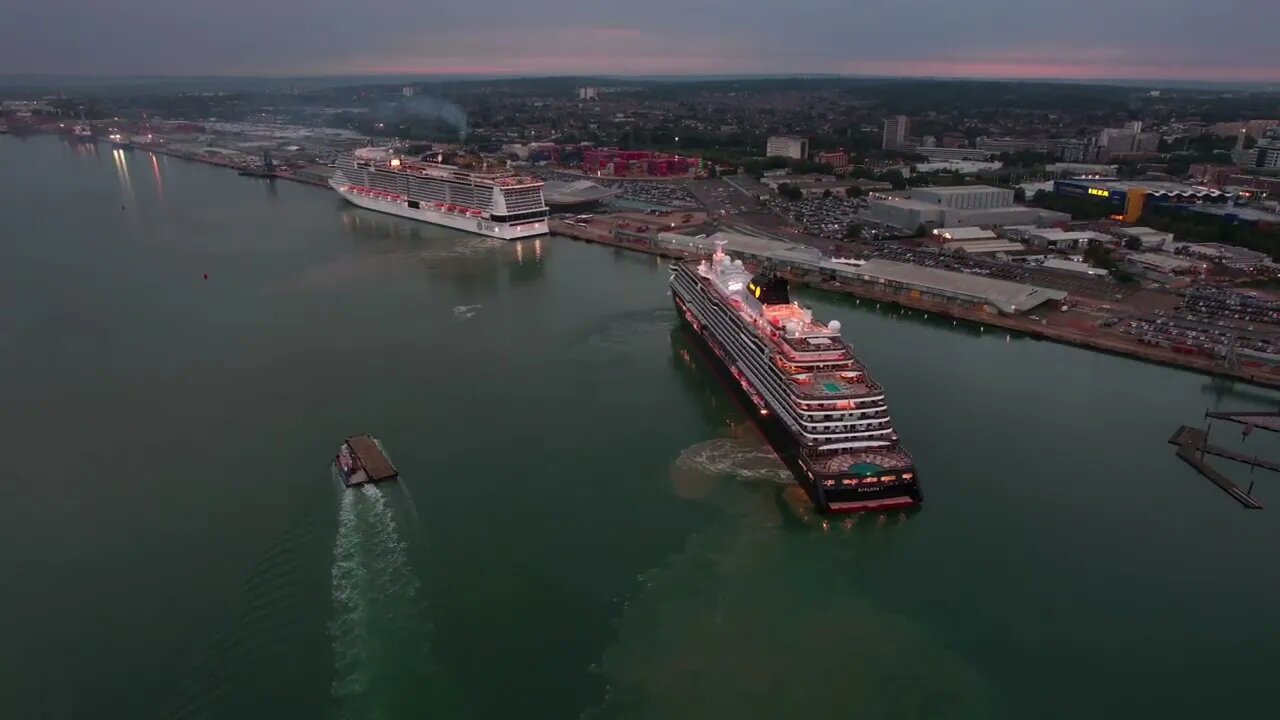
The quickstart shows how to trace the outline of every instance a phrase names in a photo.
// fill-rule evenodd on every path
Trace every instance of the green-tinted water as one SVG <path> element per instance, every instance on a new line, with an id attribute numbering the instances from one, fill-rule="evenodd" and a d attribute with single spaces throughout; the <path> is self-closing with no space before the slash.
<path id="1" fill-rule="evenodd" d="M 553 237 L 507 245 L 359 211 L 320 189 L 245 179 L 226 171 L 143 153 L 72 147 L 51 138 L 0 138 L 0 374 L 6 467 L 0 514 L 0 717 L 191 717 L 750 717 L 1013 718 L 1275 716 L 1280 702 L 1265 690 L 1280 653 L 1280 620 L 1271 606 L 1280 578 L 1270 555 L 1280 536 L 1275 510 L 1247 513 L 1176 460 L 1165 441 L 1179 423 L 1197 423 L 1206 407 L 1274 408 L 1280 395 L 1185 373 L 808 293 L 819 319 L 837 319 L 889 393 L 897 427 L 918 459 L 928 505 L 912 516 L 815 519 L 675 319 L 657 260 Z M 402 483 L 342 491 L 329 464 L 340 438 L 359 431 L 378 435 L 403 473 Z M 1260 499 L 1280 507 L 1280 478 L 1258 473 Z M 1257 431 L 1246 447 L 1280 457 L 1277 439 Z M 1219 441 L 1239 445 L 1234 429 L 1216 427 Z"/>

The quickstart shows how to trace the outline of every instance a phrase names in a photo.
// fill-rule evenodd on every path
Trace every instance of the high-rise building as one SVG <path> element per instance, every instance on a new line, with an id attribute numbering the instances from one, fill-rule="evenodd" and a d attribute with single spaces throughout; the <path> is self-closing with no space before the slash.
<path id="1" fill-rule="evenodd" d="M 771 157 L 783 157 L 795 159 L 804 159 L 808 157 L 809 151 L 809 139 L 793 136 L 772 136 L 767 139 L 766 156 Z"/>
<path id="2" fill-rule="evenodd" d="M 1118 155 L 1137 153 L 1152 153 L 1158 151 L 1159 133 L 1142 133 L 1142 123 L 1138 121 L 1126 123 L 1125 128 L 1106 128 L 1099 132 L 1097 141 L 1098 149 L 1098 159 L 1104 161 Z"/>
<path id="3" fill-rule="evenodd" d="M 415 94 L 415 87 L 411 85 L 407 85 L 402 87 L 402 97 L 413 97 Z"/>
<path id="4" fill-rule="evenodd" d="M 599 88 L 594 86 L 586 86 L 578 88 L 578 100 L 596 100 L 599 96 Z"/>
<path id="5" fill-rule="evenodd" d="M 1250 167 L 1269 170 L 1280 170 L 1280 140 L 1263 139 L 1253 148 Z"/>
<path id="6" fill-rule="evenodd" d="M 903 148 L 909 129 L 909 119 L 905 116 L 899 115 L 885 119 L 883 124 L 882 149 L 889 150 L 897 150 Z"/>

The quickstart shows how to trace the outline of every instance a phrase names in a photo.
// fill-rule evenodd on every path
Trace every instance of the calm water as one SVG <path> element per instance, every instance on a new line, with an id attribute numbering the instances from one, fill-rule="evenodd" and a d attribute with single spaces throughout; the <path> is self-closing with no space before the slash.
<path id="1" fill-rule="evenodd" d="M 1275 408 L 1279 394 L 822 295 L 805 295 L 821 319 L 837 318 L 889 392 L 897 423 L 919 462 L 929 504 L 916 515 L 815 519 L 689 339 L 677 327 L 657 260 L 553 237 L 507 245 L 350 209 L 326 192 L 141 153 L 72 147 L 52 138 L 0 138 L 0 373 L 6 465 L 0 516 L 0 717 L 622 718 L 789 717 L 891 718 L 1276 717 L 1280 703 L 1267 689 L 1280 656 L 1278 510 L 1247 513 L 1178 462 L 1165 441 L 1178 424 L 1196 422 L 1207 407 Z M 376 433 L 404 473 L 403 482 L 352 492 L 339 489 L 329 461 L 344 434 Z M 1260 499 L 1280 509 L 1280 478 L 1258 473 Z M 1280 456 L 1280 443 L 1259 431 L 1246 447 Z M 1221 426 L 1220 441 L 1239 445 L 1238 432 Z"/>

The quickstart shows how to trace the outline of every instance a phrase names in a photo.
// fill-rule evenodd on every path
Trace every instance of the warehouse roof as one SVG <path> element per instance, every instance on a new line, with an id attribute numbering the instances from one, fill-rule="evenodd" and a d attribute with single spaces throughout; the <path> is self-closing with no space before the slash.
<path id="1" fill-rule="evenodd" d="M 881 281 L 900 284 L 915 289 L 968 301 L 993 305 L 1003 313 L 1016 313 L 1028 310 L 1046 301 L 1062 301 L 1067 293 L 983 276 L 873 258 L 858 266 L 833 261 L 814 248 L 783 241 L 729 232 L 719 232 L 703 239 L 668 233 L 660 233 L 659 242 L 667 245 L 711 253 L 717 240 L 726 240 L 726 252 L 766 257 L 778 263 L 805 266 L 826 271 L 839 276 L 874 282 Z"/>
<path id="2" fill-rule="evenodd" d="M 934 230 L 934 234 L 944 239 L 951 240 L 990 239 L 996 237 L 995 233 L 990 230 L 984 229 L 977 227 L 949 227 L 947 228 Z"/>
<path id="3" fill-rule="evenodd" d="M 587 180 L 580 180 L 569 182 L 546 180 L 543 187 L 545 200 L 549 203 L 556 204 L 569 204 L 582 203 L 601 200 L 619 194 L 620 190 L 609 189 Z"/>
<path id="4" fill-rule="evenodd" d="M 1035 307 L 1044 302 L 1053 300 L 1060 301 L 1067 296 L 1064 292 L 980 276 L 873 258 L 861 267 L 852 268 L 840 266 L 843 274 L 856 276 L 871 280 L 881 279 L 974 301 L 981 301 L 992 305 L 1005 313 L 1021 312 Z"/>

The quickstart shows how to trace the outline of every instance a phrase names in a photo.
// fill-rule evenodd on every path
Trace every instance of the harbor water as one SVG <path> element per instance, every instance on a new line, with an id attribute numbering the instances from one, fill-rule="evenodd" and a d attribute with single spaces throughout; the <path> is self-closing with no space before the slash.
<path id="1" fill-rule="evenodd" d="M 1232 469 L 1268 509 L 1247 512 L 1176 459 L 1167 439 L 1180 424 L 1202 424 L 1205 409 L 1275 410 L 1280 394 L 847 298 L 800 291 L 821 321 L 835 319 L 887 392 L 896 426 L 917 461 L 927 503 L 918 513 L 816 517 L 674 314 L 663 260 L 552 236 L 506 244 L 355 209 L 327 191 L 141 152 L 4 136 L 0 141 L 0 388 L 6 471 L 0 508 L 0 718 L 496 718 L 884 718 L 1277 717 L 1280 699 L 1265 690 L 1280 658 L 1280 567 L 1270 559 L 1280 537 L 1280 475 Z M 345 490 L 331 462 L 343 437 L 374 434 L 402 474 L 398 482 Z M 1280 459 L 1277 437 L 1215 422 L 1214 442 Z"/>

